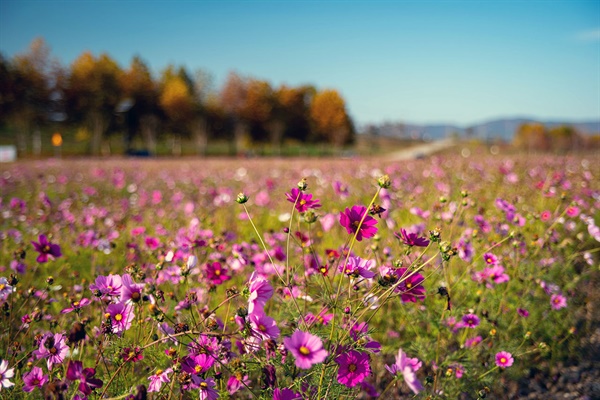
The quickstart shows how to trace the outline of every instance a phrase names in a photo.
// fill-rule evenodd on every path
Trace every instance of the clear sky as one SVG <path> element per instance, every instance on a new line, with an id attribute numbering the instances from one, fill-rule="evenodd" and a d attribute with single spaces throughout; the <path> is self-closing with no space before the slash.
<path id="1" fill-rule="evenodd" d="M 170 63 L 183 65 L 191 71 L 200 68 L 211 73 L 218 89 L 230 71 L 280 84 L 297 85 L 308 83 L 339 90 L 346 100 L 350 114 L 358 124 L 402 121 L 406 122 L 471 124 L 498 117 L 522 116 L 573 121 L 600 119 L 600 1 L 556 0 L 459 1 L 443 0 L 401 1 L 182 1 L 125 0 L 114 1 L 0 0 L 0 52 L 10 58 L 26 49 L 35 37 L 43 37 L 62 64 L 69 64 L 86 49 L 97 55 L 105 51 L 126 68 L 134 55 L 140 55 L 157 74 Z"/>

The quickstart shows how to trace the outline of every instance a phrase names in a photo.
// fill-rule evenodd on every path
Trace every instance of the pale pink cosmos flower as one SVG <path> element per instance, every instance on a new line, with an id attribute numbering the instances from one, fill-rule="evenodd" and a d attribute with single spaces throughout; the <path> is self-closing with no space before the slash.
<path id="1" fill-rule="evenodd" d="M 170 368 L 163 370 L 157 370 L 155 374 L 154 374 L 147 378 L 151 381 L 148 387 L 148 392 L 159 392 L 161 388 L 163 383 L 167 383 L 171 381 L 170 380 L 168 374 L 172 373 L 172 369 Z"/>
<path id="2" fill-rule="evenodd" d="M 13 386 L 14 386 L 14 383 L 8 380 L 14 376 L 14 368 L 8 368 L 8 361 L 4 360 L 3 359 L 0 363 L 0 392 L 4 386 L 6 388 Z"/>
<path id="3" fill-rule="evenodd" d="M 391 366 L 385 365 L 385 368 L 392 374 L 397 376 L 401 373 L 409 388 L 416 394 L 425 389 L 424 388 L 416 376 L 415 372 L 422 364 L 417 360 L 408 358 L 401 348 L 397 354 L 396 359 L 396 363 Z"/>

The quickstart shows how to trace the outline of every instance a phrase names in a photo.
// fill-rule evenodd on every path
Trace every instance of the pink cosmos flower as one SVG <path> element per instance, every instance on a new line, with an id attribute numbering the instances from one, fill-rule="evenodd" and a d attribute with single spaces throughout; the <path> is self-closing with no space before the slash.
<path id="1" fill-rule="evenodd" d="M 201 353 L 185 357 L 181 364 L 183 371 L 184 371 L 193 375 L 195 374 L 197 375 L 205 372 L 212 367 L 214 363 L 214 359 L 212 356 L 205 354 Z"/>
<path id="2" fill-rule="evenodd" d="M 551 305 L 554 310 L 558 310 L 562 308 L 567 307 L 567 298 L 560 294 L 553 294 L 551 297 Z"/>
<path id="3" fill-rule="evenodd" d="M 466 339 L 465 343 L 465 347 L 467 348 L 471 348 L 476 346 L 477 345 L 482 342 L 482 338 L 481 336 L 477 336 L 473 338 Z"/>
<path id="4" fill-rule="evenodd" d="M 101 275 L 96 278 L 95 283 L 90 285 L 90 289 L 97 297 L 114 296 L 118 296 L 121 294 L 122 284 L 122 279 L 120 275 L 112 275 L 104 276 Z"/>
<path id="5" fill-rule="evenodd" d="M 498 263 L 498 258 L 492 253 L 486 252 L 483 256 L 484 261 L 489 265 L 497 265 Z"/>
<path id="6" fill-rule="evenodd" d="M 14 368 L 8 368 L 8 361 L 4 360 L 3 359 L 0 363 L 0 392 L 2 389 L 2 387 L 8 388 L 9 387 L 14 386 L 14 383 L 8 380 L 14 376 Z"/>
<path id="7" fill-rule="evenodd" d="M 248 386 L 252 383 L 251 382 L 246 374 L 242 377 L 241 375 L 239 376 L 240 380 L 236 375 L 232 375 L 228 380 L 227 385 L 227 389 L 229 394 L 232 395 L 238 391 L 244 386 Z"/>
<path id="8" fill-rule="evenodd" d="M 130 274 L 124 274 L 122 277 L 122 283 L 120 296 L 121 302 L 128 303 L 135 303 L 139 302 L 142 298 L 142 291 L 145 285 L 146 284 L 136 284 L 131 277 Z"/>
<path id="9" fill-rule="evenodd" d="M 420 367 L 420 363 L 417 359 L 415 364 L 415 359 L 409 359 L 406 354 L 400 348 L 396 357 L 396 363 L 391 366 L 385 365 L 385 368 L 392 374 L 397 376 L 401 373 L 409 388 L 416 394 L 425 389 L 417 378 L 415 371 L 419 369 L 416 366 Z"/>
<path id="10" fill-rule="evenodd" d="M 287 201 L 294 203 L 296 208 L 298 212 L 303 213 L 309 209 L 322 207 L 318 200 L 312 200 L 312 194 L 305 193 L 297 188 L 292 188 L 290 193 L 286 193 Z"/>
<path id="11" fill-rule="evenodd" d="M 171 381 L 168 376 L 172 371 L 171 367 L 165 370 L 157 370 L 155 374 L 152 375 L 147 379 L 151 381 L 148 386 L 148 392 L 159 392 L 161 388 L 163 383 L 167 383 Z"/>
<path id="12" fill-rule="evenodd" d="M 41 389 L 43 385 L 48 382 L 48 376 L 44 375 L 42 370 L 40 367 L 34 366 L 31 370 L 23 375 L 23 380 L 24 384 L 23 391 L 28 392 L 33 391 L 36 387 Z"/>
<path id="13" fill-rule="evenodd" d="M 368 375 L 370 375 L 371 371 L 369 363 L 369 354 L 359 352 L 355 350 L 350 350 L 349 352 L 343 353 L 336 357 L 335 362 L 339 365 L 338 374 L 338 382 L 348 387 L 353 387 L 365 380 Z"/>
<path id="14" fill-rule="evenodd" d="M 249 288 L 250 294 L 248 300 L 248 312 L 251 314 L 257 312 L 258 310 L 262 311 L 267 301 L 273 296 L 274 290 L 268 281 L 257 274 L 253 272 L 250 278 L 249 284 Z"/>
<path id="15" fill-rule="evenodd" d="M 69 348 L 65 343 L 66 337 L 61 333 L 54 334 L 47 332 L 40 341 L 38 350 L 33 351 L 33 355 L 38 359 L 46 358 L 48 370 L 51 370 L 54 364 L 61 364 L 68 353 Z"/>
<path id="16" fill-rule="evenodd" d="M 214 388 L 216 384 L 213 378 L 203 379 L 193 374 L 192 379 L 194 384 L 199 390 L 199 400 L 215 400 L 219 398 L 219 393 Z"/>
<path id="17" fill-rule="evenodd" d="M 276 339 L 280 336 L 280 331 L 274 319 L 262 314 L 251 313 L 248 318 L 253 334 L 257 337 L 261 339 Z"/>
<path id="18" fill-rule="evenodd" d="M 79 388 L 78 386 L 79 391 L 86 395 L 91 394 L 92 390 L 99 388 L 103 386 L 103 381 L 94 377 L 96 372 L 94 368 L 83 368 L 83 365 L 81 361 L 76 361 L 70 360 L 67 367 L 66 379 L 73 381 L 80 380 Z"/>
<path id="19" fill-rule="evenodd" d="M 39 254 L 36 261 L 40 263 L 44 263 L 48 261 L 48 257 L 57 258 L 62 256 L 61 250 L 59 245 L 50 243 L 46 236 L 42 234 L 38 237 L 39 242 L 32 241 L 34 248 Z"/>
<path id="20" fill-rule="evenodd" d="M 540 219 L 545 222 L 546 221 L 547 221 L 551 218 L 552 214 L 549 210 L 544 210 L 540 215 Z"/>
<path id="21" fill-rule="evenodd" d="M 328 325 L 329 322 L 333 319 L 334 315 L 335 314 L 329 313 L 327 313 L 328 310 L 329 309 L 325 308 L 319 312 L 315 317 L 315 315 L 311 313 L 307 313 L 304 319 L 307 324 L 310 325 L 317 323 L 324 325 Z"/>
<path id="22" fill-rule="evenodd" d="M 107 313 L 110 318 L 112 328 L 112 332 L 120 336 L 123 332 L 129 329 L 133 320 L 135 316 L 133 310 L 133 306 L 129 304 L 121 303 L 117 303 L 108 305 L 107 309 Z"/>
<path id="23" fill-rule="evenodd" d="M 64 314 L 69 313 L 73 311 L 79 312 L 79 310 L 83 307 L 87 306 L 91 302 L 90 300 L 86 298 L 82 298 L 81 300 L 71 302 L 71 307 L 68 307 L 62 310 L 61 309 L 61 314 Z"/>
<path id="24" fill-rule="evenodd" d="M 0 277 L 0 301 L 5 301 L 8 297 L 14 290 L 13 286 L 9 285 L 8 279 L 4 277 Z"/>
<path id="25" fill-rule="evenodd" d="M 377 220 L 369 215 L 365 215 L 367 212 L 367 207 L 360 205 L 355 205 L 350 209 L 346 207 L 345 211 L 340 213 L 340 224 L 346 229 L 348 234 L 356 234 L 356 240 L 360 241 L 364 238 L 372 238 L 377 232 L 377 228 L 374 226 L 377 224 Z M 362 224 L 359 223 L 365 216 Z"/>
<path id="26" fill-rule="evenodd" d="M 360 276 L 367 279 L 373 278 L 376 274 L 370 270 L 375 264 L 375 260 L 365 260 L 357 256 L 349 256 L 346 265 L 340 265 L 339 270 L 348 276 L 352 276 L 356 278 Z"/>
<path id="27" fill-rule="evenodd" d="M 401 228 L 400 232 L 395 232 L 394 235 L 405 244 L 409 246 L 426 247 L 428 246 L 430 241 L 424 237 L 420 237 L 415 233 L 411 232 L 407 232 L 405 229 Z"/>
<path id="28" fill-rule="evenodd" d="M 323 347 L 322 341 L 319 337 L 303 331 L 296 330 L 292 336 L 284 338 L 284 343 L 285 347 L 295 358 L 295 364 L 298 368 L 305 369 L 309 369 L 314 364 L 323 362 L 329 353 Z"/>
<path id="29" fill-rule="evenodd" d="M 510 352 L 502 351 L 495 355 L 495 362 L 497 366 L 501 368 L 505 368 L 509 367 L 513 365 L 514 360 Z"/>

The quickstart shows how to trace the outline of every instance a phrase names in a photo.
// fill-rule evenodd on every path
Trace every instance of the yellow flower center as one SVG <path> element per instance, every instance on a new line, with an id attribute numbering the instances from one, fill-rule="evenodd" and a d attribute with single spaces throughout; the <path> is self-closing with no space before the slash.
<path id="1" fill-rule="evenodd" d="M 501 363 L 506 363 L 507 361 L 508 360 L 504 357 L 501 357 L 500 360 Z"/>
<path id="2" fill-rule="evenodd" d="M 412 284 L 411 282 L 407 282 L 406 284 L 406 288 L 408 289 L 412 288 Z"/>
<path id="3" fill-rule="evenodd" d="M 217 269 L 216 269 L 214 273 L 216 274 L 214 275 L 220 276 L 221 272 L 221 270 Z"/>
<path id="4" fill-rule="evenodd" d="M 160 369 L 156 371 L 156 374 L 157 376 L 162 374 L 163 372 L 164 371 Z"/>
<path id="5" fill-rule="evenodd" d="M 123 318 L 122 314 L 116 314 L 114 318 L 117 321 L 121 321 Z"/>
<path id="6" fill-rule="evenodd" d="M 354 364 L 351 364 L 348 366 L 348 370 L 351 372 L 355 372 L 357 368 L 358 367 Z"/>
<path id="7" fill-rule="evenodd" d="M 308 348 L 304 346 L 300 346 L 299 351 L 302 355 L 306 356 L 310 354 L 311 352 Z"/>
<path id="8" fill-rule="evenodd" d="M 303 199 L 301 200 L 300 200 L 299 204 L 301 205 L 305 205 L 306 203 L 307 202 Z"/>
<path id="9" fill-rule="evenodd" d="M 4 289 L 6 286 L 5 284 L 1 283 L 0 286 L 0 291 Z"/>
<path id="10" fill-rule="evenodd" d="M 49 245 L 45 245 L 42 250 L 45 254 L 46 253 L 50 252 L 50 247 Z"/>
<path id="11" fill-rule="evenodd" d="M 258 330 L 262 332 L 265 332 L 267 330 L 265 326 L 263 325 L 265 324 L 259 324 L 258 326 Z"/>
<path id="12" fill-rule="evenodd" d="M 73 306 L 76 307 L 77 307 L 81 304 L 80 303 L 79 301 L 75 301 L 74 303 L 73 301 Z"/>
<path id="13" fill-rule="evenodd" d="M 196 365 L 194 369 L 197 374 L 201 373 L 203 369 L 201 365 Z"/>
<path id="14" fill-rule="evenodd" d="M 204 389 L 208 388 L 208 384 L 205 382 L 201 382 L 199 386 L 203 389 Z"/>

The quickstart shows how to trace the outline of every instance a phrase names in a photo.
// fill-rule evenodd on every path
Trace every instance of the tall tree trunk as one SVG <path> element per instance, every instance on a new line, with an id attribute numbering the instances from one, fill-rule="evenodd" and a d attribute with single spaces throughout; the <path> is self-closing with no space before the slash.
<path id="1" fill-rule="evenodd" d="M 269 123 L 268 129 L 274 154 L 279 155 L 281 154 L 281 147 L 284 133 L 285 129 L 285 123 L 280 119 L 275 119 Z"/>
<path id="2" fill-rule="evenodd" d="M 194 120 L 194 125 L 192 130 L 196 146 L 196 150 L 198 155 L 206 155 L 208 140 L 208 125 L 205 117 L 199 117 L 195 122 Z"/>
<path id="3" fill-rule="evenodd" d="M 39 126 L 36 125 L 33 133 L 32 142 L 32 147 L 33 153 L 34 155 L 39 157 L 41 155 L 42 147 L 41 132 Z"/>
<path id="4" fill-rule="evenodd" d="M 233 141 L 236 155 L 240 155 L 246 150 L 248 137 L 248 126 L 245 122 L 241 121 L 236 121 L 234 129 L 234 136 Z"/>
<path id="5" fill-rule="evenodd" d="M 158 122 L 159 124 L 158 118 L 154 115 L 144 115 L 141 119 L 141 130 L 142 136 L 146 144 L 146 147 L 150 154 L 155 155 L 156 153 L 157 140 Z"/>
<path id="6" fill-rule="evenodd" d="M 92 114 L 91 118 L 92 126 L 92 130 L 91 151 L 94 156 L 100 154 L 101 147 L 105 129 L 106 129 L 106 122 L 102 116 L 101 112 L 97 111 Z"/>

